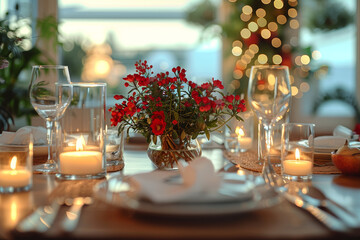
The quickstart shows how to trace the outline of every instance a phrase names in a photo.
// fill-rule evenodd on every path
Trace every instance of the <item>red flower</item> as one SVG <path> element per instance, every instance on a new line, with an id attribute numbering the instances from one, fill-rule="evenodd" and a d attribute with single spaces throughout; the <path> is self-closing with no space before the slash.
<path id="1" fill-rule="evenodd" d="M 129 83 L 127 82 L 123 84 L 125 85 L 123 86 L 128 87 L 129 85 Z"/>
<path id="2" fill-rule="evenodd" d="M 151 124 L 150 126 L 152 129 L 153 134 L 156 135 L 162 135 L 164 133 L 166 125 L 166 122 L 164 120 L 160 119 L 154 119 Z"/>
<path id="3" fill-rule="evenodd" d="M 155 111 L 151 117 L 151 119 L 155 120 L 153 119 L 159 119 L 164 120 L 165 118 L 164 112 L 162 111 Z"/>
<path id="4" fill-rule="evenodd" d="M 240 95 L 236 95 L 235 98 L 236 101 L 239 101 L 240 99 Z"/>
<path id="5" fill-rule="evenodd" d="M 128 106 L 124 108 L 125 114 L 131 116 L 133 116 L 137 110 L 136 105 L 132 102 L 128 102 L 127 105 Z"/>
<path id="6" fill-rule="evenodd" d="M 119 100 L 124 98 L 124 96 L 120 95 L 116 95 L 115 94 L 114 99 Z"/>
<path id="7" fill-rule="evenodd" d="M 178 121 L 177 120 L 173 120 L 172 123 L 174 125 L 178 124 Z"/>
<path id="8" fill-rule="evenodd" d="M 233 109 L 233 105 L 229 104 L 228 107 L 231 111 Z"/>
<path id="9" fill-rule="evenodd" d="M 221 81 L 219 80 L 214 80 L 214 77 L 213 80 L 213 84 L 214 86 L 219 88 L 220 89 L 224 89 L 224 87 Z"/>
<path id="10" fill-rule="evenodd" d="M 126 81 L 133 82 L 135 79 L 135 75 L 133 75 L 129 74 L 129 76 L 128 74 L 126 78 L 122 78 Z"/>
<path id="11" fill-rule="evenodd" d="M 234 99 L 234 95 L 230 95 L 228 96 L 224 96 L 224 99 L 229 102 L 232 103 Z"/>
<path id="12" fill-rule="evenodd" d="M 201 85 L 201 88 L 205 89 L 203 90 L 208 90 L 211 86 L 211 84 L 209 83 L 205 83 Z"/>

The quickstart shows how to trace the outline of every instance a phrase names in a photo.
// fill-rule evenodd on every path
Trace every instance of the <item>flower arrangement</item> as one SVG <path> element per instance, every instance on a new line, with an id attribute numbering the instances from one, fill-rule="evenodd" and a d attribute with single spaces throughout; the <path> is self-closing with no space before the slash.
<path id="1" fill-rule="evenodd" d="M 119 132 L 121 132 L 127 127 L 143 135 L 150 142 L 156 143 L 159 136 L 161 140 L 162 148 L 175 150 L 180 149 L 189 144 L 191 139 L 196 139 L 198 135 L 205 134 L 210 140 L 210 132 L 220 130 L 228 121 L 234 117 L 239 120 L 242 120 L 239 114 L 245 110 L 245 101 L 238 95 L 225 95 L 221 90 L 225 88 L 220 81 L 212 79 L 212 81 L 199 85 L 191 81 L 186 78 L 186 70 L 178 66 L 172 69 L 173 78 L 169 72 L 154 74 L 152 71 L 152 65 L 148 65 L 147 61 L 139 61 L 135 63 L 136 73 L 127 75 L 124 79 L 125 81 L 124 85 L 129 89 L 129 95 L 126 97 L 122 95 L 116 95 L 113 97 L 121 102 L 110 108 L 111 114 L 111 126 L 118 126 Z"/>

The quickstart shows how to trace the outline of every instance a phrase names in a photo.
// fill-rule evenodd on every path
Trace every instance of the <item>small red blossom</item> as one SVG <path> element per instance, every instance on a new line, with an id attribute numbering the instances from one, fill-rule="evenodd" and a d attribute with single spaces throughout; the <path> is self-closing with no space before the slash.
<path id="1" fill-rule="evenodd" d="M 120 95 L 116 95 L 115 94 L 114 99 L 119 100 L 124 98 L 124 96 Z"/>
<path id="2" fill-rule="evenodd" d="M 172 123 L 173 125 L 177 125 L 178 123 L 178 121 L 177 120 L 173 120 Z"/>
<path id="3" fill-rule="evenodd" d="M 162 135 L 164 133 L 166 125 L 166 122 L 164 120 L 160 119 L 154 119 L 151 124 L 150 126 L 154 135 Z"/>

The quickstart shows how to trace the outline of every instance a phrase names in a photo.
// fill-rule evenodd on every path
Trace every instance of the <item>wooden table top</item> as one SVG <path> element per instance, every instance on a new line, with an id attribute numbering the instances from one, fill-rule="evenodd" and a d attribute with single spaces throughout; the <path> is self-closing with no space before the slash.
<path id="1" fill-rule="evenodd" d="M 53 226 L 45 235 L 18 235 L 17 232 L 12 231 L 19 221 L 32 212 L 38 207 L 47 203 L 54 194 L 67 194 L 69 190 L 74 194 L 92 194 L 93 186 L 104 179 L 100 180 L 70 181 L 59 181 L 52 175 L 34 174 L 33 188 L 28 192 L 9 194 L 0 194 L 0 239 L 7 239 L 41 238 L 60 239 L 65 237 L 71 239 L 217 239 L 339 239 L 338 235 L 330 231 L 306 212 L 293 206 L 285 200 L 273 207 L 241 214 L 227 215 L 212 217 L 185 217 L 181 218 L 167 217 L 160 217 L 152 215 L 141 215 L 132 213 L 107 204 L 97 199 L 92 205 L 84 207 L 79 224 L 74 232 L 66 235 L 61 231 L 60 224 L 65 214 L 67 207 L 61 208 Z M 329 197 L 353 212 L 360 218 L 360 178 L 337 175 L 327 175 L 314 175 L 312 183 L 321 190 Z M 147 157 L 145 148 L 138 150 L 126 150 L 124 155 L 125 167 L 121 172 L 109 173 L 108 177 L 115 176 L 120 174 L 127 175 L 153 170 L 153 166 Z M 220 149 L 204 150 L 202 154 L 212 160 L 217 170 L 231 169 L 233 165 L 224 158 L 221 148 Z M 344 237 L 355 239 L 360 236 L 360 230 Z"/>

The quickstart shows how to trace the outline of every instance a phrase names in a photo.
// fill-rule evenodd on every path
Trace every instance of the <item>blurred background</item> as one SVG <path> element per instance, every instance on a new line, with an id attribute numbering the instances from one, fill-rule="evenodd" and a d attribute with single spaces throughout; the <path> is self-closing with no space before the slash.
<path id="1" fill-rule="evenodd" d="M 134 62 L 140 59 L 146 60 L 154 66 L 155 71 L 170 71 L 172 67 L 179 65 L 187 69 L 188 79 L 200 84 L 213 78 L 223 80 L 227 91 L 246 96 L 247 84 L 251 66 L 255 64 L 277 64 L 286 65 L 290 67 L 293 99 L 291 111 L 289 117 L 291 122 L 311 122 L 316 124 L 316 132 L 325 134 L 331 132 L 336 125 L 341 124 L 353 130 L 360 121 L 360 112 L 356 96 L 360 91 L 357 70 L 357 30 L 358 8 L 356 0 L 181 0 L 174 1 L 162 0 L 105 0 L 99 1 L 77 0 L 0 0 L 0 60 L 7 64 L 0 68 L 0 129 L 17 128 L 29 123 L 36 115 L 29 102 L 27 91 L 30 78 L 31 66 L 35 64 L 63 64 L 69 66 L 72 82 L 104 82 L 108 84 L 108 107 L 114 104 L 113 95 L 125 92 L 121 79 L 126 75 L 134 72 Z"/>

